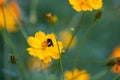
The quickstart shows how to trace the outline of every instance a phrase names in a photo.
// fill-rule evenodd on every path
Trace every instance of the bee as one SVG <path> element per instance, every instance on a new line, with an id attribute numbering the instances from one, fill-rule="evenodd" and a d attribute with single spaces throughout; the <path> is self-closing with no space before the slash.
<path id="1" fill-rule="evenodd" d="M 53 46 L 54 47 L 52 40 L 48 38 L 47 40 L 48 46 L 49 47 Z"/>
<path id="2" fill-rule="evenodd" d="M 9 58 L 9 62 L 13 64 L 17 63 L 16 62 L 16 57 L 14 55 L 10 55 Z"/>
<path id="3" fill-rule="evenodd" d="M 116 57 L 118 58 L 114 58 L 108 61 L 107 64 L 108 67 L 112 67 L 116 65 L 119 66 L 120 66 L 120 57 Z M 116 67 L 116 70 L 118 70 L 118 67 Z"/>

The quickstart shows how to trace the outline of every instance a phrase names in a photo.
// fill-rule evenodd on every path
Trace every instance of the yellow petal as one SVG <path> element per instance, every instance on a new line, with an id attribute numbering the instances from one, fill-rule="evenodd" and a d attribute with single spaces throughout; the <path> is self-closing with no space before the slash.
<path id="1" fill-rule="evenodd" d="M 39 57 L 37 58 L 42 59 L 45 57 L 46 57 L 43 53 L 41 49 L 31 48 L 27 48 L 27 50 L 29 53 L 31 55 L 35 57 Z"/>
<path id="2" fill-rule="evenodd" d="M 52 61 L 53 60 L 49 57 L 45 57 L 43 60 L 44 63 L 48 63 Z"/>
<path id="3" fill-rule="evenodd" d="M 33 48 L 28 48 L 25 50 L 27 50 L 29 54 L 36 57 L 37 54 L 35 49 Z"/>
<path id="4" fill-rule="evenodd" d="M 43 42 L 45 39 L 45 33 L 44 33 L 40 31 L 38 32 L 36 32 L 35 37 L 36 38 L 40 41 Z"/>
<path id="5" fill-rule="evenodd" d="M 27 41 L 30 46 L 34 48 L 41 48 L 41 42 L 36 38 L 32 37 L 28 37 Z"/>
<path id="6" fill-rule="evenodd" d="M 94 9 L 101 9 L 102 7 L 102 3 L 103 5 L 102 0 L 88 0 L 89 5 Z"/>
<path id="7" fill-rule="evenodd" d="M 85 70 L 81 70 L 80 72 L 79 70 L 79 74 L 77 80 L 90 80 L 90 76 Z"/>
<path id="8" fill-rule="evenodd" d="M 69 0 L 69 3 L 72 5 L 81 4 L 82 2 L 82 0 Z"/>
<path id="9" fill-rule="evenodd" d="M 91 6 L 89 4 L 86 4 L 82 5 L 82 10 L 85 11 L 92 11 L 93 10 Z"/>
<path id="10" fill-rule="evenodd" d="M 80 5 L 74 5 L 73 8 L 74 9 L 79 12 L 80 11 L 82 10 L 82 6 Z"/>
<path id="11" fill-rule="evenodd" d="M 66 71 L 65 74 L 65 80 L 89 80 L 90 79 L 90 75 L 84 70 L 80 70 L 76 69 L 73 71 Z"/>
<path id="12" fill-rule="evenodd" d="M 59 53 L 51 53 L 51 57 L 54 59 L 59 59 L 60 58 Z"/>
<path id="13" fill-rule="evenodd" d="M 4 19 L 2 9 L 0 9 L 0 18 L 1 16 L 0 23 L 0 27 L 5 28 L 10 31 L 14 31 L 13 32 L 17 30 L 16 26 L 16 22 L 14 18 L 9 11 L 4 5 L 3 7 L 5 15 L 6 21 L 7 26 L 4 25 Z"/>
<path id="14" fill-rule="evenodd" d="M 58 41 L 59 49 L 61 54 L 63 47 L 63 43 L 60 41 Z"/>
<path id="15" fill-rule="evenodd" d="M 68 71 L 65 71 L 64 76 L 65 74 L 65 80 L 71 80 L 73 75 L 72 72 Z"/>

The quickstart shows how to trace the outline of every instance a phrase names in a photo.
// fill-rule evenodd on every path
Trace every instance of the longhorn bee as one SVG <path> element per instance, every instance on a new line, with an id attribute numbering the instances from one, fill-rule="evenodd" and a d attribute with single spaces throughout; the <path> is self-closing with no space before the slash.
<path id="1" fill-rule="evenodd" d="M 14 55 L 10 55 L 9 58 L 9 62 L 13 64 L 17 63 L 16 62 L 16 57 Z"/>

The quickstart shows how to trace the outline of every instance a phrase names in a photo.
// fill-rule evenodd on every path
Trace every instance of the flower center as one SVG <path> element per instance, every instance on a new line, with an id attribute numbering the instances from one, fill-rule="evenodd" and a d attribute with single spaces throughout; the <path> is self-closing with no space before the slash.
<path id="1" fill-rule="evenodd" d="M 44 41 L 41 46 L 44 48 L 54 46 L 52 40 L 48 38 L 47 41 Z"/>

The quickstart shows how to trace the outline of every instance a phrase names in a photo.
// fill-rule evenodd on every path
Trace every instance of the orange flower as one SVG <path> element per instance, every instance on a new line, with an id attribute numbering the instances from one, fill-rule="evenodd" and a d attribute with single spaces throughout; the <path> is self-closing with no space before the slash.
<path id="1" fill-rule="evenodd" d="M 120 72 L 120 46 L 117 46 L 114 50 L 110 59 L 109 64 L 112 68 L 112 71 L 117 74 L 119 74 Z"/>
<path id="2" fill-rule="evenodd" d="M 120 74 L 120 65 L 116 64 L 112 67 L 112 71 L 117 74 Z"/>
<path id="3" fill-rule="evenodd" d="M 10 3 L 11 10 L 12 10 L 14 15 L 19 18 L 21 18 L 21 13 L 19 7 L 17 3 L 13 1 L 13 2 Z"/>
<path id="4" fill-rule="evenodd" d="M 120 46 L 117 46 L 114 50 L 112 56 L 113 58 L 117 58 L 120 57 Z"/>
<path id="5" fill-rule="evenodd" d="M 17 17 L 19 19 L 21 18 L 21 13 L 20 13 L 20 10 L 17 4 L 15 1 L 12 1 L 12 2 L 8 3 L 9 8 L 6 6 L 5 5 L 2 5 L 2 8 L 0 8 L 0 16 L 2 17 L 0 18 L 0 27 L 1 29 L 7 29 L 8 31 L 14 32 L 17 31 L 16 23 L 17 24 L 15 19 L 14 16 Z M 6 21 L 6 27 L 4 23 L 5 23 L 4 20 Z M 3 15 L 5 15 L 5 17 Z M 15 15 L 13 16 L 13 15 Z M 4 11 L 4 12 L 3 11 Z M 4 19 L 5 18 L 5 19 Z"/>
<path id="6" fill-rule="evenodd" d="M 0 0 L 0 5 L 3 5 L 6 1 L 7 0 Z"/>

